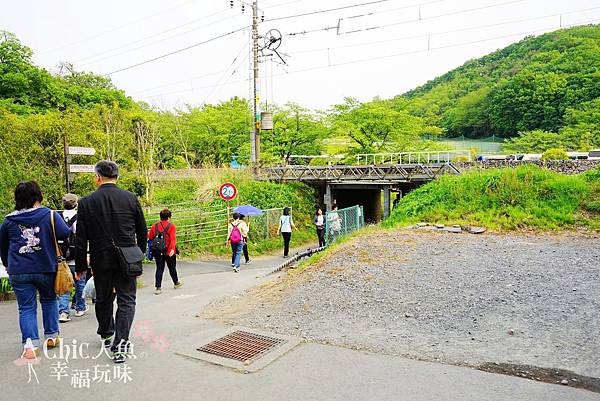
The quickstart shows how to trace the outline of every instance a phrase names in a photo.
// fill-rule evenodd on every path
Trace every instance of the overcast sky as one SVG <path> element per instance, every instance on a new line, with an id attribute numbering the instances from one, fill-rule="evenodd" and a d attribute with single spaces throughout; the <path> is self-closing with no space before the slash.
<path id="1" fill-rule="evenodd" d="M 600 2 L 596 0 L 413 0 L 327 0 L 258 0 L 265 21 L 258 25 L 261 36 L 274 28 L 284 35 L 279 51 L 287 64 L 283 67 L 277 57 L 266 57 L 261 64 L 261 99 L 273 103 L 297 102 L 309 108 L 324 109 L 350 95 L 364 102 L 376 96 L 388 98 L 409 90 L 473 58 L 477 58 L 527 36 L 579 24 L 600 22 Z M 115 85 L 137 100 L 143 100 L 162 108 L 181 107 L 186 104 L 198 105 L 226 100 L 233 96 L 250 97 L 250 30 L 252 11 L 247 5 L 243 14 L 239 0 L 232 9 L 229 0 L 86 0 L 2 0 L 0 28 L 14 33 L 34 51 L 34 62 L 55 73 L 61 60 L 73 63 L 76 69 L 110 75 Z M 114 72 L 239 29 L 240 31 L 158 60 L 118 72 Z M 290 18 L 281 18 L 361 4 L 370 4 Z"/>

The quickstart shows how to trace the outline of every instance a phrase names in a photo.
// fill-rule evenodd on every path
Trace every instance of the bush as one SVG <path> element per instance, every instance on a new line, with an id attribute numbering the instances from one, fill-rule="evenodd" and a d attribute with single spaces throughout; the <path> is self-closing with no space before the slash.
<path id="1" fill-rule="evenodd" d="M 120 175 L 119 180 L 119 186 L 123 189 L 130 191 L 137 195 L 139 197 L 144 197 L 146 193 L 146 184 L 141 176 L 131 173 L 127 173 L 129 174 L 124 174 Z"/>
<path id="2" fill-rule="evenodd" d="M 545 151 L 542 155 L 542 160 L 568 160 L 569 158 L 566 151 L 564 149 L 560 148 L 553 148 Z"/>

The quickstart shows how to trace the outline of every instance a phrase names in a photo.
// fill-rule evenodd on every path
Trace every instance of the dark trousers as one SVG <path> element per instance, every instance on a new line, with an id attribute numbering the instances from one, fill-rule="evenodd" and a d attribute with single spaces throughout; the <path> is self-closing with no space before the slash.
<path id="1" fill-rule="evenodd" d="M 136 299 L 136 279 L 128 276 L 118 269 L 94 270 L 94 278 L 96 293 L 96 302 L 95 306 L 96 316 L 99 325 L 97 333 L 104 338 L 114 336 L 112 350 L 117 351 L 119 344 L 123 345 L 129 341 L 129 335 L 135 313 Z M 117 309 L 113 318 L 113 305 L 116 296 L 117 302 Z"/>
<path id="2" fill-rule="evenodd" d="M 243 248 L 243 253 L 245 260 L 245 262 L 248 262 L 250 260 L 248 250 L 247 243 L 248 242 L 244 241 Z M 235 244 L 232 243 L 231 245 L 232 251 L 232 259 L 231 263 L 234 264 L 235 258 Z"/>
<path id="3" fill-rule="evenodd" d="M 289 252 L 289 246 L 291 238 L 291 232 L 282 232 L 281 234 L 283 238 L 284 242 L 284 256 L 288 256 Z"/>
<path id="4" fill-rule="evenodd" d="M 321 247 L 325 246 L 325 228 L 323 227 L 317 227 L 316 231 L 317 233 L 319 243 L 319 247 Z"/>
<path id="5" fill-rule="evenodd" d="M 169 273 L 174 284 L 176 284 L 179 282 L 177 273 L 176 268 L 176 254 L 170 257 L 161 255 L 154 258 L 156 262 L 155 285 L 156 288 L 161 288 L 164 269 L 165 269 L 165 261 L 169 271 Z"/>

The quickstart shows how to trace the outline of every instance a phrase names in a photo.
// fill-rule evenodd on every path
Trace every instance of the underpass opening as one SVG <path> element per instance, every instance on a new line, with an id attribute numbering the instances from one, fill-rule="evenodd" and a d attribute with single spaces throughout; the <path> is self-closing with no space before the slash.
<path id="1" fill-rule="evenodd" d="M 357 205 L 361 205 L 363 208 L 365 223 L 376 223 L 382 220 L 383 214 L 382 192 L 380 187 L 376 186 L 369 186 L 359 185 L 357 186 L 333 186 L 332 191 L 332 204 L 336 204 L 339 209 Z"/>

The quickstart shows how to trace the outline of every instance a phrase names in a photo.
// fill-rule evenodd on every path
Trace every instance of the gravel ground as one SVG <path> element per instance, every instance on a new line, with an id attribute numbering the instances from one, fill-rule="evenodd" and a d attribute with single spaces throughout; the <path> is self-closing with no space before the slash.
<path id="1" fill-rule="evenodd" d="M 525 364 L 540 367 L 569 370 L 584 376 L 600 377 L 600 238 L 575 234 L 478 235 L 438 233 L 409 230 L 387 231 L 377 230 L 347 242 L 303 272 L 284 276 L 240 296 L 216 302 L 204 311 L 204 315 L 244 326 L 259 327 L 276 332 L 301 336 L 308 340 L 420 359 L 475 366 L 487 363 Z"/>

